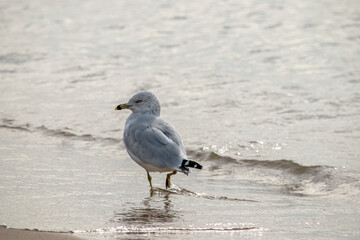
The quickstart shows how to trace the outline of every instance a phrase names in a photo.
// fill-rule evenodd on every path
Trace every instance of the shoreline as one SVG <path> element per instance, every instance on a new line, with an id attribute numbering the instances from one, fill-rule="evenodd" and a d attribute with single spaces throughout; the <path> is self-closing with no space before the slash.
<path id="1" fill-rule="evenodd" d="M 0 227 L 0 240 L 80 240 L 82 239 L 74 235 L 74 234 L 70 232 L 62 232 L 42 231 L 38 230 L 22 229 L 16 229 Z"/>

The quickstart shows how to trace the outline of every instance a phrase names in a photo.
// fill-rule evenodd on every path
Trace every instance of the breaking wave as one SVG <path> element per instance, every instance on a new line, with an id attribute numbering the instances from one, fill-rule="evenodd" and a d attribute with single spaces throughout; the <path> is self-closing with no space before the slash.
<path id="1" fill-rule="evenodd" d="M 245 159 L 238 159 L 227 156 L 222 156 L 212 151 L 194 150 L 196 151 L 188 151 L 189 155 L 198 160 L 208 162 L 212 162 L 221 165 L 228 164 L 237 165 L 238 167 L 249 168 L 264 168 L 268 169 L 281 170 L 293 175 L 312 175 L 314 176 L 323 173 L 323 177 L 329 177 L 330 172 L 336 168 L 329 166 L 323 166 L 319 165 L 311 166 L 304 166 L 291 160 L 281 159 L 283 160 L 267 160 Z M 211 170 L 216 170 L 215 168 Z"/>
<path id="2" fill-rule="evenodd" d="M 213 151 L 206 151 L 200 149 L 188 151 L 189 156 L 203 164 L 206 168 L 216 176 L 231 176 L 235 178 L 268 186 L 271 188 L 276 188 L 280 193 L 288 195 L 304 196 L 319 195 L 327 194 L 345 185 L 345 189 L 352 189 L 356 188 L 356 192 L 359 192 L 359 182 L 358 178 L 352 176 L 333 166 L 320 165 L 306 166 L 300 164 L 294 161 L 285 159 L 277 160 L 239 159 L 228 156 L 222 156 Z M 347 193 L 353 190 L 346 190 Z"/>

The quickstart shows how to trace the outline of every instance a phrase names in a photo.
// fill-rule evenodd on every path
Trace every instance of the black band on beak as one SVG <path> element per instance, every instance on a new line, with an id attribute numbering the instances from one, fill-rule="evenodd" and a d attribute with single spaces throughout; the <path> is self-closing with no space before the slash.
<path id="1" fill-rule="evenodd" d="M 114 109 L 116 110 L 129 109 L 129 107 L 133 106 L 131 105 L 125 104 L 121 104 L 119 105 Z"/>

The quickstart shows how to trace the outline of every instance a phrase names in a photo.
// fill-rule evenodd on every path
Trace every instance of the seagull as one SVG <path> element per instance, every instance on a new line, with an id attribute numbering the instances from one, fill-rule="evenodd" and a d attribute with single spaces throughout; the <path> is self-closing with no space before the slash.
<path id="1" fill-rule="evenodd" d="M 126 121 L 123 138 L 126 149 L 130 157 L 138 164 L 146 170 L 151 190 L 153 190 L 151 179 L 149 172 L 170 172 L 167 176 L 165 184 L 166 189 L 171 187 L 170 177 L 178 172 L 181 172 L 187 175 L 190 171 L 189 167 L 198 169 L 202 169 L 201 165 L 194 161 L 189 160 L 179 135 L 173 126 L 160 118 L 160 103 L 157 97 L 152 92 L 139 92 L 130 98 L 128 102 L 117 106 L 114 110 L 130 109 L 132 112 Z"/>

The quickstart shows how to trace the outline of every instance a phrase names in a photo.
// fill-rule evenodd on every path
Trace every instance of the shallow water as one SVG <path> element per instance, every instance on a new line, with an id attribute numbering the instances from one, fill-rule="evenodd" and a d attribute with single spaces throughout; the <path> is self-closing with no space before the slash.
<path id="1" fill-rule="evenodd" d="M 0 223 L 12 228 L 25 228 L 56 231 L 73 231 L 77 236 L 92 239 L 141 239 L 150 237 L 158 239 L 239 239 L 358 239 L 360 220 L 360 87 L 360 5 L 358 1 L 227 1 L 93 1 L 1 1 L 0 9 Z M 150 90 L 158 96 L 162 104 L 162 117 L 172 123 L 181 135 L 189 156 L 204 166 L 202 171 L 195 170 L 188 176 L 178 174 L 172 177 L 173 188 L 164 191 L 165 174 L 152 173 L 156 190 L 150 194 L 145 171 L 128 158 L 122 140 L 124 124 L 129 112 L 113 110 L 118 104 L 127 101 L 132 94 L 141 90 Z"/>

